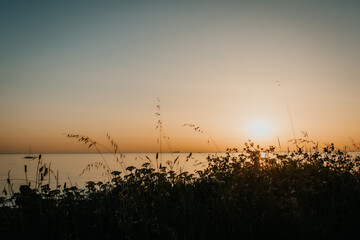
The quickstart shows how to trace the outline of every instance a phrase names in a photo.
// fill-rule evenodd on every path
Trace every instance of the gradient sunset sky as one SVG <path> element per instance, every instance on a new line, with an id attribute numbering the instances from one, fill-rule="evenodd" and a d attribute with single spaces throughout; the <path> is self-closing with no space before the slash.
<path id="1" fill-rule="evenodd" d="M 310 138 L 322 145 L 333 142 L 339 147 L 351 146 L 350 138 L 360 143 L 360 1 L 149 1 L 2 1 L 0 8 L 0 153 L 27 153 L 30 145 L 33 152 L 88 152 L 86 147 L 66 137 L 63 133 L 79 133 L 105 143 L 106 132 L 111 134 L 123 152 L 139 152 L 158 151 L 156 124 L 157 97 L 160 101 L 164 133 L 169 139 L 169 145 L 165 140 L 163 150 L 186 151 L 215 151 L 214 144 L 208 141 L 210 135 L 222 151 L 229 147 L 241 147 L 249 138 L 263 146 L 278 145 L 278 136 L 283 150 L 292 145 L 286 141 L 293 138 L 290 113 L 296 137 L 302 137 L 301 131 L 306 131 Z M 190 127 L 181 127 L 185 122 L 202 126 L 208 135 L 195 132 Z"/>

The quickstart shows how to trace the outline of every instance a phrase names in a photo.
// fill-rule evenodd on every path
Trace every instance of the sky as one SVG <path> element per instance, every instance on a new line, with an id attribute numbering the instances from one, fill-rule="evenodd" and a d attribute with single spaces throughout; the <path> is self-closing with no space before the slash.
<path id="1" fill-rule="evenodd" d="M 157 121 L 162 120 L 162 151 L 207 152 L 236 147 L 241 149 L 248 138 L 264 147 L 273 145 L 282 150 L 295 146 L 288 140 L 305 136 L 322 146 L 333 142 L 340 148 L 353 145 L 350 139 L 360 143 L 360 1 L 157 1 L 1 1 L 0 6 L 0 153 L 27 153 L 30 145 L 33 153 L 87 152 L 92 151 L 82 144 L 66 137 L 69 132 L 84 135 L 107 145 L 106 134 L 110 134 L 123 152 L 159 152 Z M 185 123 L 198 125 L 204 132 L 196 132 L 190 126 L 181 126 Z M 160 117 L 156 115 L 158 103 L 160 107 Z"/>

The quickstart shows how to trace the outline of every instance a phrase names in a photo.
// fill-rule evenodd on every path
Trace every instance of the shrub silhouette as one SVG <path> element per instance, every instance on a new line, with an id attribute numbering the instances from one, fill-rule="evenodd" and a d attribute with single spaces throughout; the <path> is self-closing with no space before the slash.
<path id="1" fill-rule="evenodd" d="M 32 189 L 26 185 L 20 187 L 20 193 L 14 193 L 10 199 L 2 198 L 0 204 L 0 214 L 2 225 L 0 229 L 1 236 L 8 239 L 30 238 L 43 239 L 50 237 L 56 239 L 106 239 L 110 238 L 127 239 L 250 239 L 273 238 L 282 239 L 327 238 L 353 239 L 359 235 L 360 209 L 359 158 L 338 150 L 332 144 L 320 152 L 307 153 L 300 150 L 284 154 L 274 152 L 274 146 L 264 150 L 249 141 L 242 152 L 230 148 L 226 154 L 208 155 L 206 168 L 193 174 L 186 172 L 178 173 L 164 166 L 155 169 L 150 163 L 145 163 L 139 168 L 128 166 L 124 172 L 112 170 L 109 182 L 87 182 L 85 190 L 74 187 L 51 190 L 47 184 L 38 189 Z"/>

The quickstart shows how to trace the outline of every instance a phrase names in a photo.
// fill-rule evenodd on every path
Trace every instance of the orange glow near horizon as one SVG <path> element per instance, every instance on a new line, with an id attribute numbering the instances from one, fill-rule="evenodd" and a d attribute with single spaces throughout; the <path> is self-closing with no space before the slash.
<path id="1" fill-rule="evenodd" d="M 228 147 L 242 149 L 248 138 L 264 147 L 272 145 L 284 150 L 295 147 L 288 140 L 302 137 L 302 131 L 321 146 L 333 142 L 340 148 L 352 148 L 351 137 L 356 143 L 360 143 L 360 71 L 360 48 L 359 9 L 357 5 L 343 5 L 333 2 L 325 4 L 297 2 L 271 3 L 267 1 L 256 3 L 241 1 L 229 1 L 200 3 L 160 1 L 156 3 L 146 1 L 130 3 L 120 2 L 106 5 L 99 3 L 48 4 L 29 8 L 28 4 L 18 5 L 6 4 L 0 9 L 2 34 L 0 50 L 0 153 L 27 153 L 30 145 L 34 153 L 86 152 L 94 151 L 62 134 L 67 133 L 78 133 L 108 145 L 105 133 L 111 134 L 123 152 L 159 152 L 156 110 L 157 98 L 160 98 L 161 116 L 164 131 L 161 151 L 204 152 L 225 151 Z M 198 124 L 206 133 L 197 132 L 181 125 L 186 123 Z"/>

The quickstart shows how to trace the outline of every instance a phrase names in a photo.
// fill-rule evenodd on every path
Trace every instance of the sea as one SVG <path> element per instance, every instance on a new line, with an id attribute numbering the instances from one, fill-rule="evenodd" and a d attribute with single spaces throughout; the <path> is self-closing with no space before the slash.
<path id="1" fill-rule="evenodd" d="M 100 182 L 105 182 L 109 180 L 104 170 L 101 165 L 108 165 L 111 171 L 119 171 L 123 173 L 125 168 L 130 166 L 141 167 L 143 163 L 148 163 L 153 167 L 160 166 L 166 166 L 177 172 L 194 172 L 202 169 L 206 167 L 206 158 L 210 155 L 216 155 L 213 153 L 186 153 L 124 153 L 122 155 L 109 153 L 79 153 L 73 154 L 62 153 L 60 154 L 41 154 L 41 162 L 38 169 L 39 158 L 29 159 L 24 158 L 27 154 L 0 154 L 0 192 L 5 188 L 8 189 L 8 180 L 9 178 L 15 192 L 19 189 L 19 186 L 30 182 L 30 186 L 34 186 L 36 179 L 36 172 L 42 165 L 46 165 L 50 169 L 43 180 L 43 184 L 49 184 L 53 190 L 58 185 L 63 186 L 65 182 L 67 187 L 74 186 L 83 189 L 88 181 Z M 38 156 L 38 154 L 34 154 L 31 156 Z M 0 196 L 5 195 L 2 192 Z M 99 168 L 95 167 L 100 164 Z"/>
<path id="2" fill-rule="evenodd" d="M 145 163 L 149 163 L 154 169 L 157 166 L 166 166 L 168 170 L 172 165 L 172 170 L 179 173 L 184 172 L 194 173 L 207 167 L 207 156 L 223 155 L 222 154 L 210 153 L 164 153 L 160 154 L 156 153 L 124 153 L 121 158 L 120 154 L 115 155 L 111 153 L 84 153 L 70 154 L 62 153 L 60 154 L 42 154 L 40 167 L 45 164 L 50 170 L 50 174 L 46 174 L 43 180 L 42 184 L 49 184 L 53 190 L 59 185 L 63 187 L 65 183 L 67 187 L 75 186 L 79 188 L 84 188 L 89 181 L 100 182 L 105 182 L 109 180 L 102 167 L 97 168 L 96 165 L 102 165 L 107 164 L 111 171 L 120 171 L 123 175 L 128 166 L 140 167 Z M 18 191 L 20 185 L 29 184 L 35 187 L 36 175 L 39 162 L 39 158 L 31 159 L 24 158 L 27 154 L 0 154 L 0 196 L 4 196 L 4 188 L 8 191 L 9 187 L 8 178 L 14 192 Z M 360 152 L 349 152 L 353 156 L 360 156 Z M 38 156 L 37 153 L 32 156 Z M 25 165 L 27 171 L 25 172 Z"/>

